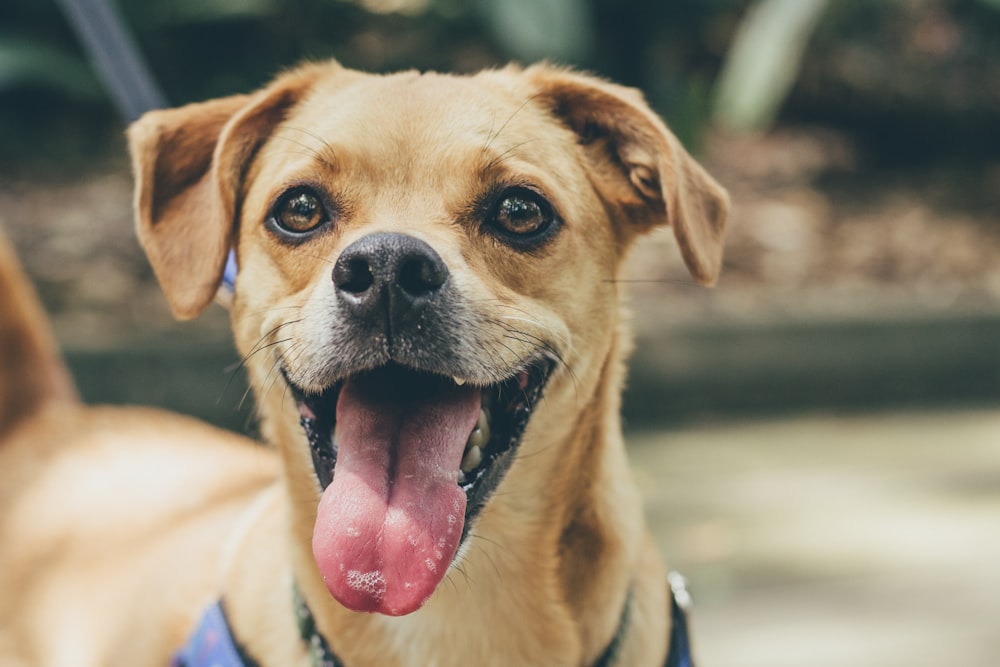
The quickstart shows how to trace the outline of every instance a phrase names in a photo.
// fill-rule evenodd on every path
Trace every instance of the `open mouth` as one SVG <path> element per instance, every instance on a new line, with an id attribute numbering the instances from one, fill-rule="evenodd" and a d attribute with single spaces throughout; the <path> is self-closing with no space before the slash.
<path id="1" fill-rule="evenodd" d="M 394 363 L 344 378 L 318 393 L 308 393 L 289 381 L 311 451 L 315 474 L 323 492 L 313 536 L 313 554 L 327 587 L 336 599 L 352 610 L 399 615 L 412 612 L 424 604 L 444 576 L 472 524 L 512 464 L 522 436 L 555 364 L 548 359 L 532 364 L 499 383 L 483 386 L 464 380 L 411 369 Z"/>

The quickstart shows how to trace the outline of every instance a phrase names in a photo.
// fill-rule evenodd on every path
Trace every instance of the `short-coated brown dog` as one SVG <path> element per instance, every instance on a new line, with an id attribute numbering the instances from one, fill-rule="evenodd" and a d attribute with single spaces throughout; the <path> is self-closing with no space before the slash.
<path id="1" fill-rule="evenodd" d="M 255 393 L 265 447 L 164 412 L 124 408 L 86 408 L 77 403 L 41 316 L 7 256 L 0 271 L 0 374 L 0 664 L 63 667 L 166 665 L 184 644 L 207 606 L 218 600 L 244 662 L 263 666 L 594 665 L 661 666 L 666 660 L 672 615 L 664 568 L 644 521 L 640 499 L 628 468 L 618 413 L 629 346 L 620 276 L 633 240 L 657 225 L 671 225 L 686 266 L 700 283 L 711 284 L 718 276 L 729 199 L 633 90 L 545 64 L 460 76 L 407 72 L 375 77 L 326 62 L 294 68 L 259 92 L 149 113 L 130 128 L 138 234 L 175 315 L 194 318 L 217 294 L 231 249 L 239 268 L 231 301 L 232 324 Z"/>

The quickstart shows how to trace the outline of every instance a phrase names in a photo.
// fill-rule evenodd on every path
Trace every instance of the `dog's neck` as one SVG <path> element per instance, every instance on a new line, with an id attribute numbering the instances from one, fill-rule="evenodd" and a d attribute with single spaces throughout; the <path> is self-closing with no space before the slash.
<path id="1" fill-rule="evenodd" d="M 343 663 L 330 647 L 326 638 L 319 630 L 311 610 L 295 585 L 294 594 L 296 615 L 300 636 L 307 649 L 313 666 L 332 667 L 344 667 Z M 629 630 L 633 604 L 633 592 L 631 587 L 622 610 L 616 632 L 597 660 L 590 663 L 590 667 L 613 667 L 618 664 L 623 644 Z M 236 651 L 241 649 L 234 647 Z M 674 605 L 675 610 L 679 608 Z"/>

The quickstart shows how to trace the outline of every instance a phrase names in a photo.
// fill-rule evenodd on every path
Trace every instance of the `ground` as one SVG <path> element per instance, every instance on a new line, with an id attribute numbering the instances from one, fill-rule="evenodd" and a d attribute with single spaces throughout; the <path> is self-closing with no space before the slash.
<path id="1" fill-rule="evenodd" d="M 941 665 L 993 667 L 1000 652 L 1000 635 L 997 631 L 1000 546 L 1000 410 L 887 414 L 845 417 L 808 417 L 632 434 L 630 452 L 654 531 L 670 565 L 686 574 L 694 597 L 694 644 L 702 665 L 713 667 L 934 667 Z"/>

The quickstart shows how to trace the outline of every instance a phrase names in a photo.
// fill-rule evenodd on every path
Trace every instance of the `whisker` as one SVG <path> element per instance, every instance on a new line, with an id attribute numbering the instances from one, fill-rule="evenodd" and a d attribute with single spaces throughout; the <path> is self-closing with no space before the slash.
<path id="1" fill-rule="evenodd" d="M 274 370 L 279 367 L 279 360 L 275 359 L 272 363 L 271 367 L 265 376 L 261 393 L 261 397 L 265 396 L 269 390 L 268 383 L 273 381 L 270 379 L 273 373 L 276 381 L 278 374 L 274 374 Z M 260 346 L 250 354 L 254 354 L 268 348 L 294 340 L 290 337 L 283 339 L 277 340 Z M 249 386 L 248 389 L 244 394 L 239 404 L 239 409 L 242 409 L 244 403 L 250 392 Z"/>
<path id="2" fill-rule="evenodd" d="M 276 138 L 295 144 L 308 151 L 308 155 L 313 157 L 322 164 L 332 170 L 336 170 L 336 154 L 332 147 L 327 142 L 317 135 L 302 128 L 293 126 L 286 126 L 281 129 L 296 131 L 316 140 L 322 145 L 322 151 L 313 146 L 293 138 L 283 135 L 280 131 L 272 135 Z"/>
<path id="3" fill-rule="evenodd" d="M 503 578 L 500 569 L 496 563 L 492 553 L 489 549 L 482 549 L 481 552 L 489 562 L 494 571 L 495 577 L 502 582 Z M 492 545 L 501 550 L 505 548 L 495 541 L 478 534 L 479 533 L 475 533 L 470 536 L 474 539 L 480 539 Z"/>
<path id="4" fill-rule="evenodd" d="M 574 386 L 574 390 L 579 397 L 579 379 L 572 367 L 567 363 L 563 355 L 557 348 L 546 341 L 530 333 L 513 327 L 503 322 L 494 320 L 493 323 L 508 331 L 505 337 L 509 337 L 527 344 L 533 341 L 543 350 L 551 355 L 561 366 L 565 368 Z"/>
<path id="5" fill-rule="evenodd" d="M 336 263 L 335 260 L 325 256 L 317 254 L 305 252 L 300 250 L 296 252 L 302 255 L 300 256 L 306 257 L 317 260 L 330 265 L 334 265 Z"/>
<path id="6" fill-rule="evenodd" d="M 619 284 L 673 284 L 696 287 L 701 287 L 697 281 L 688 279 L 673 279 L 665 278 L 663 279 L 605 279 L 601 281 L 604 283 Z"/>
<path id="7" fill-rule="evenodd" d="M 487 140 L 482 149 L 482 154 L 486 154 L 512 120 L 525 108 L 533 101 L 540 96 L 537 94 L 533 94 L 525 99 L 510 115 L 495 133 L 488 135 Z"/>
<path id="8" fill-rule="evenodd" d="M 503 327 L 509 331 L 517 331 L 542 344 L 549 344 L 541 338 L 533 334 L 519 329 L 515 329 L 511 326 L 498 320 L 494 320 L 497 325 Z M 511 316 L 501 316 L 501 319 L 524 322 L 535 326 L 539 329 L 547 329 L 541 323 L 534 320 Z M 563 347 L 571 349 L 572 347 L 569 341 L 562 339 L 558 341 Z M 549 333 L 555 333 L 550 330 Z"/>
<path id="9" fill-rule="evenodd" d="M 494 170 L 513 155 L 516 150 L 528 144 L 538 141 L 538 139 L 530 139 L 513 145 L 503 152 L 490 160 L 480 171 L 484 174 Z"/>
<path id="10" fill-rule="evenodd" d="M 218 402 L 221 402 L 223 396 L 231 386 L 239 371 L 245 369 L 251 357 L 272 344 L 263 345 L 263 341 L 272 336 L 283 327 L 299 322 L 301 320 L 292 320 L 278 325 L 261 337 L 251 350 L 236 363 L 229 366 L 225 370 L 229 377 L 218 398 Z M 245 391 L 238 405 L 237 410 L 241 409 L 246 399 L 247 391 Z"/>
<path id="11" fill-rule="evenodd" d="M 313 158 L 318 162 L 332 169 L 333 165 L 329 163 L 323 155 L 315 148 L 296 139 L 277 133 L 273 135 L 273 137 L 300 147 L 304 151 L 295 153 L 298 154 L 305 155 Z"/>
<path id="12" fill-rule="evenodd" d="M 325 163 L 329 166 L 336 162 L 336 151 L 331 144 L 319 135 L 311 131 L 301 127 L 288 125 L 290 126 L 284 126 L 290 130 L 297 131 L 306 135 L 318 141 L 322 146 L 324 151 L 329 154 L 329 162 Z"/>

